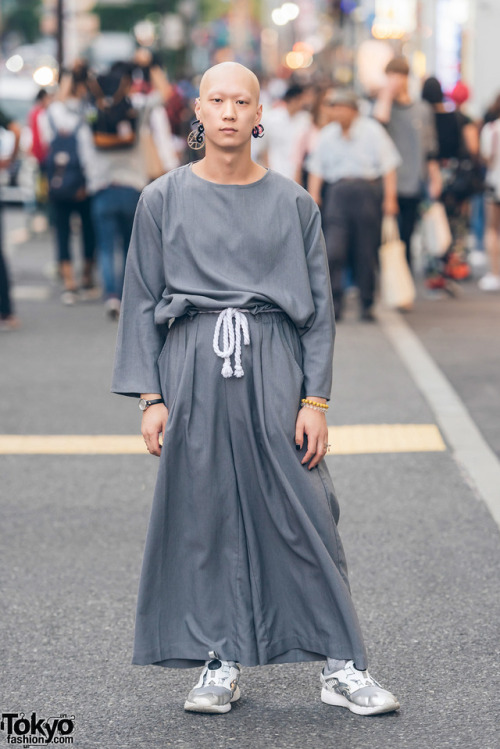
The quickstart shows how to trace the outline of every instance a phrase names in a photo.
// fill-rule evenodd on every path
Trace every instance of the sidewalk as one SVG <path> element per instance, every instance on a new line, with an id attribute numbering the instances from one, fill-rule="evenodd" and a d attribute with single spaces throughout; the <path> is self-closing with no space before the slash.
<path id="1" fill-rule="evenodd" d="M 157 463 L 150 455 L 0 455 L 3 539 L 0 562 L 4 571 L 2 632 L 2 710 L 48 715 L 75 715 L 75 747 L 126 749 L 178 748 L 305 749 L 336 746 L 342 749 L 497 749 L 500 713 L 499 620 L 500 535 L 488 509 L 459 468 L 448 445 L 446 450 L 343 455 L 326 458 L 342 504 L 340 530 L 349 564 L 351 585 L 370 655 L 370 672 L 400 697 L 401 713 L 365 719 L 320 703 L 319 663 L 243 668 L 241 699 L 225 717 L 185 713 L 181 706 L 199 671 L 130 666 L 135 599 Z M 43 276 L 52 256 L 47 241 L 18 247 L 10 258 L 17 283 L 50 289 L 43 301 L 20 299 L 17 307 L 24 326 L 17 333 L 2 335 L 0 381 L 5 396 L 0 402 L 0 433 L 23 435 L 132 435 L 138 432 L 140 419 L 136 403 L 108 393 L 117 327 L 107 320 L 99 302 L 63 308 L 56 287 Z M 331 425 L 437 425 L 436 416 L 380 325 L 362 325 L 347 318 L 337 331 Z M 450 377 L 491 446 L 497 449 L 493 396 L 490 411 L 472 397 L 470 364 L 482 392 L 499 387 L 493 349 L 479 334 L 487 320 L 493 320 L 496 300 L 474 301 L 474 325 L 467 326 L 467 298 L 440 304 L 440 330 L 436 332 L 436 304 L 423 300 L 406 319 Z M 473 358 L 457 361 L 464 329 L 475 347 Z M 492 355 L 483 369 L 483 345 Z"/>

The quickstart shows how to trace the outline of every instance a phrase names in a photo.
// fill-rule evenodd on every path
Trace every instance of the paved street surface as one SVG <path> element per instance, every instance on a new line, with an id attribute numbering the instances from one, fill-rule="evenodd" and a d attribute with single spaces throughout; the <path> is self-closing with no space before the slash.
<path id="1" fill-rule="evenodd" d="M 244 668 L 241 680 L 242 698 L 226 716 L 206 716 L 183 712 L 183 702 L 200 671 L 130 666 L 136 592 L 157 464 L 150 455 L 0 455 L 1 526 L 0 562 L 2 589 L 0 702 L 2 711 L 75 716 L 75 746 L 85 749 L 158 749 L 169 746 L 184 749 L 273 749 L 334 747 L 345 749 L 497 749 L 500 745 L 500 602 L 499 598 L 500 534 L 484 500 L 454 457 L 448 438 L 446 451 L 390 452 L 327 457 L 341 503 L 340 529 L 349 563 L 352 590 L 366 638 L 372 675 L 398 695 L 402 706 L 399 714 L 365 718 L 320 703 L 319 663 Z M 90 302 L 67 309 L 60 304 L 58 286 L 51 276 L 51 248 L 46 236 L 9 248 L 23 329 L 0 335 L 0 435 L 133 435 L 140 423 L 136 401 L 109 394 L 116 325 L 105 319 L 101 303 Z M 405 321 L 418 336 L 460 396 L 487 443 L 498 456 L 500 451 L 499 332 L 500 297 L 480 297 L 471 283 L 459 300 L 421 300 Z M 338 331 L 330 423 L 337 425 L 439 424 L 439 420 L 380 325 L 362 325 L 350 314 Z M 9 216 L 9 232 L 21 222 L 14 213 Z"/>

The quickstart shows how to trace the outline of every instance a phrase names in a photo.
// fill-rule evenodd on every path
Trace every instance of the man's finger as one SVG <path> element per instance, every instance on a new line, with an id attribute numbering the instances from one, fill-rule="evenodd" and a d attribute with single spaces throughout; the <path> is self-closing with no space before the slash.
<path id="1" fill-rule="evenodd" d="M 161 449 L 158 438 L 158 434 L 150 433 L 146 433 L 145 438 L 146 444 L 149 452 L 154 455 L 159 456 Z"/>
<path id="2" fill-rule="evenodd" d="M 316 441 L 308 435 L 308 448 L 306 453 L 304 457 L 301 462 L 303 464 L 307 463 L 315 455 L 316 451 Z"/>
<path id="3" fill-rule="evenodd" d="M 304 434 L 304 429 L 303 425 L 296 424 L 295 438 L 295 442 L 296 446 L 299 446 L 301 450 L 303 446 Z"/>
<path id="4" fill-rule="evenodd" d="M 319 464 L 326 454 L 328 448 L 325 448 L 323 443 L 319 439 L 318 444 L 317 451 L 313 459 L 309 465 L 309 468 L 312 468 Z"/>
<path id="5" fill-rule="evenodd" d="M 160 433 L 152 435 L 152 437 L 151 442 L 153 450 L 152 451 L 154 455 L 159 456 L 161 452 L 161 445 L 159 441 L 159 434 Z"/>

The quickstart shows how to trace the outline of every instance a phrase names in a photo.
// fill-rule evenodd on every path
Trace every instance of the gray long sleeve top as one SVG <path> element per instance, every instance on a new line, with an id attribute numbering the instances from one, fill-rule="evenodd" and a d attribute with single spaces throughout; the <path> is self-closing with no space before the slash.
<path id="1" fill-rule="evenodd" d="M 295 182 L 269 169 L 259 181 L 246 185 L 215 184 L 196 175 L 188 164 L 168 173 L 144 189 L 138 205 L 127 260 L 112 387 L 112 392 L 131 396 L 161 392 L 157 361 L 168 334 L 168 319 L 179 317 L 190 309 L 219 310 L 228 307 L 250 308 L 263 305 L 281 308 L 295 324 L 301 340 L 305 391 L 307 395 L 330 398 L 335 324 L 328 265 L 319 210 L 309 194 Z"/>

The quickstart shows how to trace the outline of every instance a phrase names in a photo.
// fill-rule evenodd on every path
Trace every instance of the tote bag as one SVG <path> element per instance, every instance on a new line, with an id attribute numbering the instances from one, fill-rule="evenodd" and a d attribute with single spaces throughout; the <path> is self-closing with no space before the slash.
<path id="1" fill-rule="evenodd" d="M 144 113 L 144 117 L 139 130 L 140 147 L 144 161 L 145 170 L 149 180 L 152 181 L 163 175 L 166 171 L 163 165 L 155 142 L 151 120 L 152 116 L 152 109 L 148 107 Z"/>
<path id="2" fill-rule="evenodd" d="M 425 248 L 429 255 L 439 258 L 443 256 L 450 247 L 452 243 L 452 236 L 444 205 L 437 201 L 432 203 L 428 210 L 424 214 L 422 218 L 422 232 Z"/>
<path id="3" fill-rule="evenodd" d="M 386 306 L 394 308 L 410 308 L 415 300 L 415 287 L 411 273 L 407 263 L 405 245 L 400 239 L 399 231 L 396 219 L 392 217 L 384 217 L 382 228 L 382 244 L 379 251 L 380 267 L 380 284 L 381 300 Z"/>

